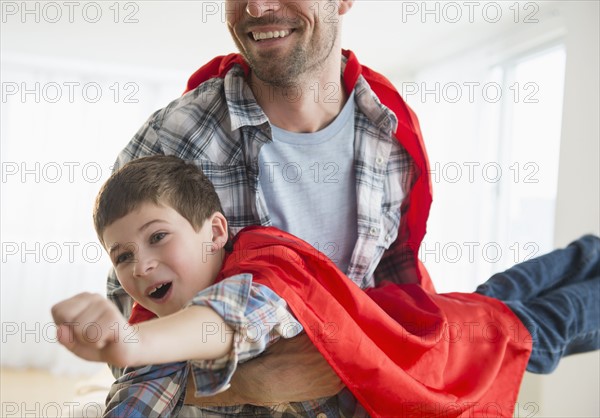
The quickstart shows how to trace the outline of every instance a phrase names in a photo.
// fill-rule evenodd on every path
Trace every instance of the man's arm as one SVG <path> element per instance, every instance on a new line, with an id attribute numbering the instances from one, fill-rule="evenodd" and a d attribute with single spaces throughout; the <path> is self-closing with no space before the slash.
<path id="1" fill-rule="evenodd" d="M 185 404 L 195 405 L 201 407 L 205 405 L 229 406 L 242 404 L 269 405 L 287 402 L 298 402 L 333 396 L 340 392 L 344 387 L 343 383 L 324 358 L 318 351 L 305 333 L 290 339 L 281 339 L 273 345 L 261 356 L 239 365 L 230 383 L 231 388 L 214 396 L 200 397 L 194 397 L 194 383 L 189 375 L 185 399 Z"/>
<path id="2" fill-rule="evenodd" d="M 97 294 L 82 293 L 53 306 L 52 313 L 54 320 L 58 326 L 58 341 L 75 354 L 87 360 L 105 362 L 119 367 L 169 363 L 191 359 L 204 360 L 216 359 L 225 355 L 231 350 L 233 339 L 231 329 L 214 310 L 208 307 L 198 306 L 191 306 L 171 315 L 142 323 L 138 325 L 134 336 L 124 339 L 119 331 L 125 329 L 127 322 L 114 304 Z M 200 330 L 216 327 L 225 331 L 221 334 L 204 333 Z M 198 329 L 200 332 L 190 332 L 190 329 Z"/>

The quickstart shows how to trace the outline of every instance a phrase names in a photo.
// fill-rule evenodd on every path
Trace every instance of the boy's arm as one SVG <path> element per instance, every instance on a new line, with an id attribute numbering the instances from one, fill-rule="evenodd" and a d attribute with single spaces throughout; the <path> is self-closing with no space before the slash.
<path id="1" fill-rule="evenodd" d="M 128 327 L 127 321 L 113 304 L 98 294 L 82 293 L 55 305 L 52 309 L 52 315 L 58 327 L 58 341 L 79 357 L 89 360 L 106 362 L 120 367 L 167 363 L 191 359 L 200 360 L 212 360 L 226 355 L 232 348 L 232 333 L 230 328 L 212 308 L 201 306 L 191 306 L 169 316 L 139 324 L 134 334 L 122 332 Z M 204 333 L 205 329 L 216 328 L 224 330 L 224 333 Z M 199 330 L 191 333 L 190 329 Z"/>

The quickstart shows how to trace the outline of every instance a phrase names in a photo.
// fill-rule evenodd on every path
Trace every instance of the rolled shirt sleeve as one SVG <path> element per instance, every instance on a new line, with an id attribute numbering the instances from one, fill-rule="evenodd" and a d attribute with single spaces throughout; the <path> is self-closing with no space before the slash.
<path id="1" fill-rule="evenodd" d="M 287 308 L 287 303 L 268 287 L 252 282 L 252 274 L 240 274 L 223 280 L 198 293 L 190 303 L 190 305 L 211 307 L 233 330 L 233 346 L 231 351 L 223 357 L 213 360 L 193 360 L 189 362 L 196 389 L 196 396 L 206 396 L 216 394 L 229 388 L 231 379 L 238 363 L 246 361 L 257 356 L 280 338 L 291 338 L 301 333 L 304 329 Z M 204 324 L 202 329 L 197 331 L 209 335 L 220 334 L 225 338 L 226 330 L 219 324 Z"/>

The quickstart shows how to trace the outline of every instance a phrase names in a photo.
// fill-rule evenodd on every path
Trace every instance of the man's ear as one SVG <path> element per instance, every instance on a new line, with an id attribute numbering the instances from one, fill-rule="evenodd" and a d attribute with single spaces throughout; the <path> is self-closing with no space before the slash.
<path id="1" fill-rule="evenodd" d="M 224 215 L 219 212 L 215 212 L 210 219 L 212 230 L 212 242 L 214 246 L 213 248 L 215 252 L 216 251 L 224 247 L 228 240 L 228 224 L 226 219 Z"/>
<path id="2" fill-rule="evenodd" d="M 354 2 L 354 0 L 340 0 L 339 3 L 338 10 L 340 15 L 343 15 L 347 13 L 351 8 Z"/>

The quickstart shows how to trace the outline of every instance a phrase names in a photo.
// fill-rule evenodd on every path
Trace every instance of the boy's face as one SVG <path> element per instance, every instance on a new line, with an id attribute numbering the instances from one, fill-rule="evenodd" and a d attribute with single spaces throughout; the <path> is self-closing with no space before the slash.
<path id="1" fill-rule="evenodd" d="M 221 267 L 223 256 L 222 248 L 227 240 L 227 224 L 222 214 L 216 213 L 206 220 L 199 231 L 195 231 L 191 224 L 173 208 L 144 202 L 140 207 L 109 225 L 102 234 L 107 250 L 115 268 L 118 279 L 125 291 L 144 307 L 160 316 L 171 314 L 185 307 L 197 293 L 213 283 Z"/>

